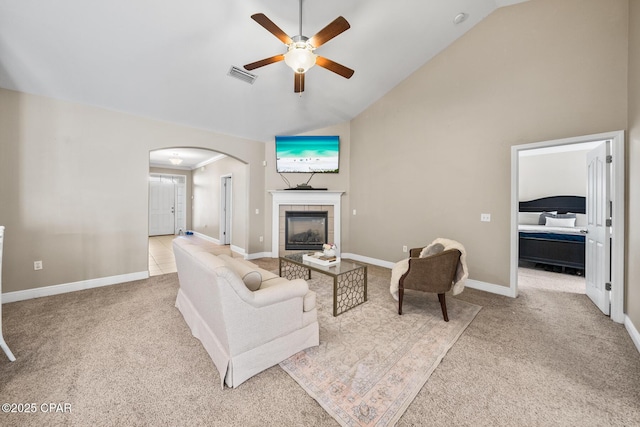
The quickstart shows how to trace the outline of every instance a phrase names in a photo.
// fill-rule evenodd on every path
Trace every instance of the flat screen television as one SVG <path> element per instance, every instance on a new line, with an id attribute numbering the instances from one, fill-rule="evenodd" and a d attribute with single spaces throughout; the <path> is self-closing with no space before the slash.
<path id="1" fill-rule="evenodd" d="M 339 136 L 275 136 L 276 168 L 278 173 L 339 173 Z"/>

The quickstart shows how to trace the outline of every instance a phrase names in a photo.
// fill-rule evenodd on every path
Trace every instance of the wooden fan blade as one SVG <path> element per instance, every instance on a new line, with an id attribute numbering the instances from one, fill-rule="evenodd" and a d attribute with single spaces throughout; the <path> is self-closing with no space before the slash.
<path id="1" fill-rule="evenodd" d="M 354 74 L 354 70 L 351 69 L 338 63 L 323 57 L 317 56 L 316 60 L 316 64 L 335 73 L 340 75 L 345 78 L 349 79 Z"/>
<path id="2" fill-rule="evenodd" d="M 272 57 L 263 59 L 249 64 L 244 65 L 245 70 L 251 70 L 264 66 L 284 60 L 284 55 L 280 54 Z"/>
<path id="3" fill-rule="evenodd" d="M 333 38 L 350 28 L 350 25 L 344 17 L 340 16 L 329 24 L 308 40 L 311 45 L 316 48 L 324 44 Z"/>
<path id="4" fill-rule="evenodd" d="M 294 91 L 295 93 L 299 93 L 304 91 L 305 75 L 305 73 L 295 73 L 294 78 Z"/>
<path id="5" fill-rule="evenodd" d="M 262 13 L 258 13 L 251 16 L 251 18 L 279 39 L 285 44 L 289 44 L 293 42 L 291 38 L 281 29 L 272 21 Z"/>

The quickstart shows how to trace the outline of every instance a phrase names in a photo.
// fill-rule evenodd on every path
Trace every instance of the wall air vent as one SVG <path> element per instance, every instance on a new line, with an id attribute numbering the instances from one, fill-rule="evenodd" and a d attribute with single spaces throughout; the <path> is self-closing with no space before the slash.
<path id="1" fill-rule="evenodd" d="M 245 70 L 235 66 L 231 66 L 230 71 L 229 69 L 228 75 L 236 78 L 248 83 L 253 84 L 257 77 L 257 75 L 255 75 L 246 71 Z"/>

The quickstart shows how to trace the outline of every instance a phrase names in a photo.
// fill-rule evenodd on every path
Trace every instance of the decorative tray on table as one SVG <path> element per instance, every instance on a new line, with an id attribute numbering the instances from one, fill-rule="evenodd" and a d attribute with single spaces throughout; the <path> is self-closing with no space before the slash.
<path id="1" fill-rule="evenodd" d="M 321 252 L 315 252 L 317 253 L 303 255 L 303 261 L 307 261 L 313 263 L 324 266 L 328 266 L 336 264 L 340 262 L 340 258 L 336 256 L 326 256 Z"/>

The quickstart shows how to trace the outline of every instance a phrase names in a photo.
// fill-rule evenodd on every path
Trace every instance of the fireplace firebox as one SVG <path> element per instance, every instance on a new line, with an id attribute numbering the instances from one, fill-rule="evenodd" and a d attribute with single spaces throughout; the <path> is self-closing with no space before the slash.
<path id="1" fill-rule="evenodd" d="M 285 214 L 285 250 L 322 250 L 322 245 L 327 242 L 328 234 L 328 211 L 287 211 Z"/>

